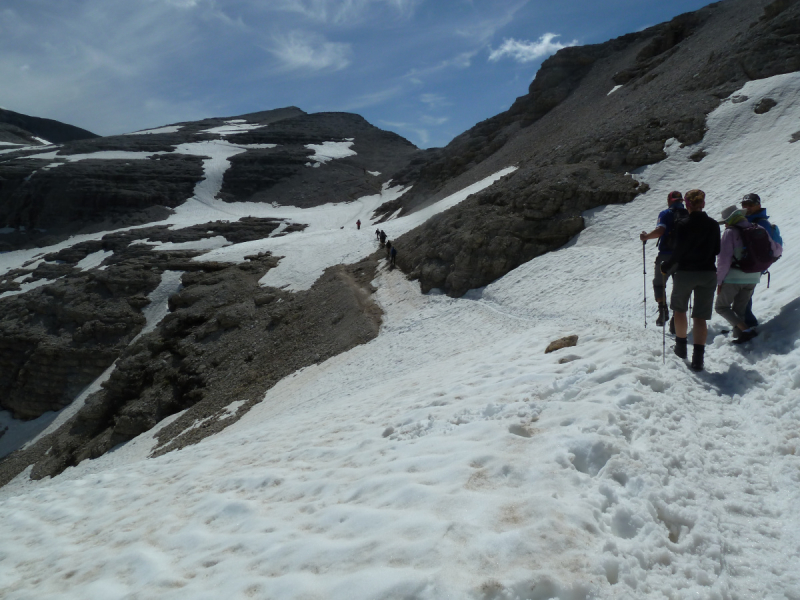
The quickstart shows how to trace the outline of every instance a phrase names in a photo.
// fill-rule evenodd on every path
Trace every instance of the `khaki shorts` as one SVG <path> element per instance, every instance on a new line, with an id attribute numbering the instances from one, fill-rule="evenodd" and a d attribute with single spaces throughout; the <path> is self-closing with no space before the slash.
<path id="1" fill-rule="evenodd" d="M 717 284 L 716 271 L 677 271 L 673 276 L 673 285 L 670 303 L 670 308 L 675 312 L 687 312 L 690 297 L 694 292 L 694 302 L 691 317 L 701 319 L 708 320 L 712 318 L 714 297 Z"/>

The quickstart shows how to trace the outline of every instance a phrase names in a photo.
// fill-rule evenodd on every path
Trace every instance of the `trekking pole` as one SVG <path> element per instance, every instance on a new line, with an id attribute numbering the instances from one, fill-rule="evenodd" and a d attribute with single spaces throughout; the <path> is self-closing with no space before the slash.
<path id="1" fill-rule="evenodd" d="M 646 304 L 647 289 L 646 276 L 646 253 L 645 248 L 646 244 L 646 240 L 642 240 L 643 260 L 643 289 L 644 319 L 644 327 L 647 328 L 647 321 L 646 317 L 647 313 Z"/>
<path id="2" fill-rule="evenodd" d="M 662 323 L 662 364 L 665 364 L 665 358 L 666 338 L 666 330 L 668 326 L 667 322 Z M 666 281 L 665 283 L 665 294 L 666 292 Z"/>
<path id="3" fill-rule="evenodd" d="M 665 363 L 666 343 L 666 330 L 669 325 L 669 321 L 664 321 L 662 324 L 662 365 L 666 364 Z M 663 274 L 663 301 L 665 308 L 667 305 L 667 288 L 670 277 L 666 274 Z M 674 289 L 674 282 L 673 287 Z"/>

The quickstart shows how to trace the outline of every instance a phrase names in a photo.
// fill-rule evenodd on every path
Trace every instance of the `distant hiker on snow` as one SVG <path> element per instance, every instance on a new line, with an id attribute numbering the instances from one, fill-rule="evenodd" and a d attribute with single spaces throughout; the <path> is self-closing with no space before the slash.
<path id="1" fill-rule="evenodd" d="M 380 230 L 378 229 L 376 229 L 376 238 L 379 242 L 380 240 Z"/>
<path id="2" fill-rule="evenodd" d="M 380 230 L 380 237 L 379 235 L 380 242 L 380 246 L 383 248 L 386 242 L 387 235 L 384 230 Z"/>
<path id="3" fill-rule="evenodd" d="M 656 228 L 648 233 L 643 231 L 640 235 L 640 240 L 644 242 L 650 239 L 658 239 L 657 245 L 658 251 L 655 261 L 653 284 L 654 295 L 659 308 L 659 315 L 656 321 L 656 326 L 663 326 L 670 319 L 666 301 L 666 284 L 671 272 L 667 272 L 666 276 L 662 275 L 661 266 L 664 261 L 671 256 L 675 246 L 675 224 L 678 219 L 685 217 L 689 214 L 684 207 L 682 195 L 678 190 L 668 193 L 668 208 L 659 212 Z"/>
<path id="4" fill-rule="evenodd" d="M 387 260 L 389 260 L 391 256 L 392 245 L 391 241 L 386 240 L 386 246 L 385 244 L 386 250 L 386 256 Z"/>
<path id="5" fill-rule="evenodd" d="M 665 276 L 674 268 L 671 307 L 673 311 L 676 334 L 675 354 L 681 358 L 687 358 L 687 341 L 688 325 L 687 314 L 689 298 L 694 292 L 693 321 L 693 351 L 691 368 L 698 371 L 703 370 L 705 345 L 707 338 L 707 321 L 712 317 L 714 296 L 717 280 L 715 260 L 720 251 L 720 228 L 718 223 L 704 212 L 705 194 L 702 190 L 694 189 L 687 192 L 685 199 L 689 215 L 676 222 L 676 244 L 672 255 L 662 263 L 661 269 Z"/>
<path id="6" fill-rule="evenodd" d="M 726 226 L 721 241 L 721 248 L 717 261 L 717 296 L 714 309 L 734 327 L 734 343 L 744 343 L 757 335 L 755 328 L 747 325 L 744 320 L 746 307 L 761 276 L 761 271 L 745 272 L 739 268 L 739 262 L 743 257 L 745 245 L 742 232 L 752 230 L 757 227 L 746 219 L 746 211 L 733 205 L 722 211 L 722 222 Z"/>
<path id="7" fill-rule="evenodd" d="M 361 223 L 360 218 L 358 221 L 357 219 L 356 226 L 357 224 L 357 229 L 360 230 Z"/>
<path id="8" fill-rule="evenodd" d="M 765 229 L 773 241 L 782 247 L 783 243 L 778 227 L 771 224 L 765 209 L 761 207 L 761 200 L 758 194 L 752 193 L 748 193 L 743 198 L 741 202 L 741 206 L 746 212 L 746 217 L 748 222 L 759 225 Z M 749 327 L 754 327 L 758 325 L 758 321 L 752 311 L 752 295 L 745 310 L 744 322 Z"/>
<path id="9" fill-rule="evenodd" d="M 390 265 L 393 267 L 397 266 L 396 265 L 396 257 L 397 253 L 396 246 L 392 245 L 390 252 Z"/>

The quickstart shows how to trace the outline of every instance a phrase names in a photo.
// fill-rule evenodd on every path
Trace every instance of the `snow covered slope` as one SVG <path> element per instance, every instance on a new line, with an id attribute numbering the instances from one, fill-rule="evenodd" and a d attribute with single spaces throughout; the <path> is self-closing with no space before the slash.
<path id="1" fill-rule="evenodd" d="M 695 148 L 668 147 L 669 159 L 635 174 L 652 189 L 629 205 L 605 207 L 586 215 L 588 228 L 567 247 L 534 260 L 465 299 L 422 294 L 397 271 L 383 270 L 375 282 L 387 318 L 378 339 L 282 380 L 237 424 L 193 447 L 148 460 L 154 430 L 95 461 L 86 461 L 51 480 L 30 482 L 23 475 L 0 491 L 0 586 L 6 598 L 381 598 L 535 600 L 800 598 L 800 489 L 800 349 L 800 285 L 795 276 L 800 231 L 794 198 L 800 187 L 800 145 L 791 143 L 800 115 L 800 73 L 746 84 L 737 102 L 728 100 L 709 118 L 706 138 Z M 643 328 L 641 231 L 650 229 L 670 190 L 697 187 L 707 191 L 707 210 L 714 216 L 748 192 L 757 192 L 786 241 L 784 257 L 773 267 L 773 286 L 757 288 L 754 309 L 763 323 L 759 337 L 745 347 L 731 346 L 717 317 L 711 322 L 706 373 L 696 374 L 669 352 L 662 363 L 660 328 Z M 577 347 L 544 355 L 547 342 L 567 334 L 580 335 Z M 332 249 L 307 255 L 309 273 L 342 256 Z M 769 113 L 754 114 L 753 105 L 767 95 L 778 102 Z M 352 205 L 344 204 L 329 224 L 353 221 Z M 688 158 L 701 147 L 708 155 L 698 164 Z M 347 234 L 375 238 L 367 226 Z M 286 284 L 302 285 L 302 279 L 287 272 Z"/>

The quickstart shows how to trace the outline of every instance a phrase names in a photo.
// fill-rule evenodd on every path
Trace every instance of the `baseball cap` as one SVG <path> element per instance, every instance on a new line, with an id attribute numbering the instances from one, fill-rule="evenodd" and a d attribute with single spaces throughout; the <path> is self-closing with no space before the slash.
<path id="1" fill-rule="evenodd" d="M 749 193 L 744 195 L 741 202 L 742 205 L 753 204 L 760 204 L 760 198 L 757 194 L 753 193 Z"/>

